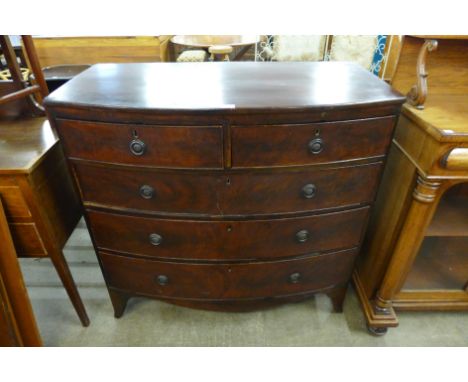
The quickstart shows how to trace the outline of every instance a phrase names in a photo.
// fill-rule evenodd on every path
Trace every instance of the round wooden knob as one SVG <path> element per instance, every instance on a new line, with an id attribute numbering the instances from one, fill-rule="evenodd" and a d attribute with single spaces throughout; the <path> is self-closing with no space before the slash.
<path id="1" fill-rule="evenodd" d="M 316 186 L 313 184 L 306 184 L 302 189 L 302 193 L 305 198 L 310 199 L 314 197 L 316 193 Z"/>
<path id="2" fill-rule="evenodd" d="M 309 151 L 313 154 L 317 154 L 323 151 L 324 147 L 324 143 L 323 139 L 319 138 L 314 138 L 316 139 L 311 140 L 308 145 Z"/>
<path id="3" fill-rule="evenodd" d="M 153 233 L 149 235 L 149 239 L 151 244 L 155 246 L 157 246 L 161 244 L 163 239 L 161 235 L 154 233 Z"/>
<path id="4" fill-rule="evenodd" d="M 129 146 L 130 148 L 130 150 L 133 155 L 140 156 L 144 154 L 146 150 L 146 145 L 142 140 L 138 139 L 135 139 L 131 141 Z"/>
<path id="5" fill-rule="evenodd" d="M 292 283 L 298 283 L 300 281 L 301 275 L 299 272 L 294 272 L 296 273 L 292 273 L 289 277 L 289 282 Z"/>
<path id="6" fill-rule="evenodd" d="M 144 185 L 142 186 L 141 186 L 139 191 L 142 198 L 143 197 L 145 199 L 149 199 L 153 198 L 154 194 L 154 188 L 148 185 Z"/>
<path id="7" fill-rule="evenodd" d="M 167 285 L 169 283 L 169 279 L 168 276 L 164 275 L 158 275 L 156 279 L 158 284 L 162 286 Z"/>
<path id="8" fill-rule="evenodd" d="M 310 234 L 309 235 L 309 231 L 305 230 L 301 230 L 296 233 L 296 238 L 297 242 L 302 243 L 306 242 L 309 238 Z"/>

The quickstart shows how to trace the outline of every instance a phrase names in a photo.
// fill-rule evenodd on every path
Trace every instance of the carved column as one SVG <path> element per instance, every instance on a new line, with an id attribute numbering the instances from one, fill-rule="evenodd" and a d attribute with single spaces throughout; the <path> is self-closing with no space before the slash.
<path id="1" fill-rule="evenodd" d="M 427 228 L 431 221 L 439 200 L 442 193 L 441 182 L 426 179 L 419 174 L 417 184 L 413 193 L 413 199 L 399 236 L 390 262 L 380 288 L 377 292 L 374 304 L 374 310 L 381 314 L 393 314 L 392 309 L 392 301 L 395 295 L 401 288 L 408 274 L 417 255 L 425 234 Z"/>

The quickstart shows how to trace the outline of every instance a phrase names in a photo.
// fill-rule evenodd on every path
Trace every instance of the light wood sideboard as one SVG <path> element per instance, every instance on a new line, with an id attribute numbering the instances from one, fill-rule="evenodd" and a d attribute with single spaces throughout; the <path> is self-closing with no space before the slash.
<path id="1" fill-rule="evenodd" d="M 354 279 L 370 331 L 375 334 L 384 334 L 388 327 L 398 326 L 398 320 L 394 310 L 468 310 L 468 107 L 468 36 L 405 36 L 402 41 L 401 51 L 392 84 L 397 90 L 408 94 L 408 101 L 404 106 L 398 123 L 381 185 L 363 246 L 362 255 L 358 261 Z"/>

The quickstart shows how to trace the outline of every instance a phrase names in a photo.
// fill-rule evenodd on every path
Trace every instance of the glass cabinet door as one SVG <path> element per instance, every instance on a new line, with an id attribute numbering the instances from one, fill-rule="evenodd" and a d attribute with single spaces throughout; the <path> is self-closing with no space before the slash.
<path id="1" fill-rule="evenodd" d="M 426 290 L 430 291 L 439 290 L 463 290 L 468 291 L 468 182 L 451 187 L 442 197 L 427 232 L 415 261 L 402 289 L 403 292 L 407 291 Z"/>

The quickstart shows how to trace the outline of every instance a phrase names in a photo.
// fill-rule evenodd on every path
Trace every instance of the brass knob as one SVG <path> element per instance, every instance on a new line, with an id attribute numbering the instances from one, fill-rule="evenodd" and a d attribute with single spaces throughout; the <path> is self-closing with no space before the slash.
<path id="1" fill-rule="evenodd" d="M 131 153 L 136 156 L 140 156 L 144 154 L 146 150 L 146 145 L 142 140 L 138 139 L 135 139 L 131 141 L 129 146 L 130 148 Z"/>
<path id="2" fill-rule="evenodd" d="M 308 145 L 309 151 L 313 154 L 318 154 L 323 151 L 324 147 L 324 143 L 323 139 L 319 138 L 314 138 L 316 139 L 311 140 Z"/>
<path id="3" fill-rule="evenodd" d="M 310 235 L 309 236 L 309 231 L 305 230 L 301 230 L 296 233 L 296 239 L 299 243 L 303 243 L 307 241 L 308 240 Z"/>
<path id="4" fill-rule="evenodd" d="M 149 239 L 151 244 L 155 246 L 157 246 L 161 244 L 163 239 L 161 235 L 154 233 L 153 233 L 149 235 Z"/>
<path id="5" fill-rule="evenodd" d="M 168 276 L 164 275 L 158 275 L 156 279 L 158 284 L 162 286 L 167 285 L 169 283 L 169 279 Z"/>
<path id="6" fill-rule="evenodd" d="M 148 185 L 145 185 L 141 186 L 139 191 L 142 198 L 143 197 L 145 199 L 151 199 L 154 195 L 154 188 Z"/>
<path id="7" fill-rule="evenodd" d="M 299 282 L 301 277 L 301 274 L 298 272 L 294 272 L 296 273 L 292 273 L 289 277 L 289 282 L 294 284 Z"/>
<path id="8" fill-rule="evenodd" d="M 316 193 L 316 186 L 313 184 L 306 184 L 302 189 L 303 196 L 308 199 L 310 199 L 314 197 Z"/>

